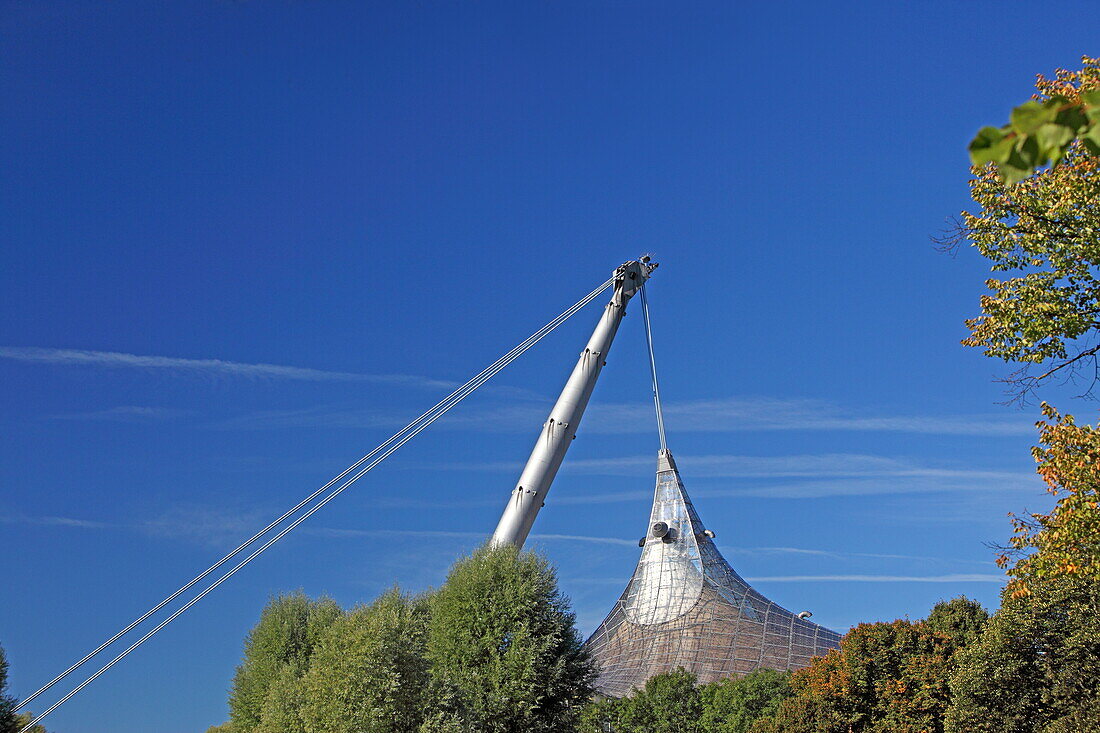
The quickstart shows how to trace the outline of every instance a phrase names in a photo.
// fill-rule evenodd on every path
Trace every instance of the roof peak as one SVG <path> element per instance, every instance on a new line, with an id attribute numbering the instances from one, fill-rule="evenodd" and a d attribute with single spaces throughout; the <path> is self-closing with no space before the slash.
<path id="1" fill-rule="evenodd" d="M 658 451 L 657 460 L 657 472 L 659 473 L 665 471 L 678 471 L 675 461 L 671 453 L 668 449 L 662 449 Z"/>

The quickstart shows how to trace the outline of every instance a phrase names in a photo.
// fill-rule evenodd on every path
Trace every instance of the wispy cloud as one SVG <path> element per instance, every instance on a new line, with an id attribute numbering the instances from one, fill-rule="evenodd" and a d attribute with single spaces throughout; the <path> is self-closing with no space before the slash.
<path id="1" fill-rule="evenodd" d="M 268 512 L 253 510 L 218 509 L 200 506 L 178 506 L 151 519 L 135 521 L 126 527 L 146 535 L 162 539 L 179 540 L 216 547 L 227 546 L 247 538 L 273 518 Z"/>
<path id="2" fill-rule="evenodd" d="M 822 400 L 735 397 L 670 403 L 665 408 L 665 419 L 670 428 L 680 432 L 760 430 L 843 431 L 861 431 L 984 436 L 1029 435 L 1034 433 L 1033 421 L 1021 415 L 924 416 L 916 415 L 875 415 L 862 410 L 841 407 Z M 585 426 L 586 431 L 641 432 L 652 430 L 651 407 L 640 402 L 636 404 L 596 405 L 591 419 Z"/>
<path id="3" fill-rule="evenodd" d="M 877 455 L 840 453 L 836 454 L 805 454 L 770 456 L 751 456 L 732 454 L 677 456 L 683 472 L 691 477 L 714 478 L 806 478 L 827 476 L 844 477 L 911 477 L 976 478 L 992 480 L 1018 480 L 1021 474 L 1013 472 L 930 467 L 917 464 L 905 459 Z M 589 475 L 647 475 L 655 471 L 656 459 L 651 455 L 571 460 L 563 463 L 562 472 Z M 448 470 L 466 470 L 496 472 L 517 472 L 522 466 L 520 462 L 447 463 L 439 467 Z"/>
<path id="4" fill-rule="evenodd" d="M 83 421 L 136 422 L 144 422 L 167 419 L 187 414 L 188 411 L 168 408 L 141 406 L 117 406 L 110 408 L 85 412 L 67 413 L 48 416 L 49 420 Z"/>
<path id="5" fill-rule="evenodd" d="M 118 529 L 138 532 L 159 538 L 179 539 L 206 545 L 220 545 L 245 539 L 271 519 L 260 512 L 245 512 L 195 507 L 181 507 L 152 519 L 116 524 L 67 517 L 14 515 L 0 516 L 0 524 L 36 526 L 52 526 L 91 529 Z M 341 528 L 307 525 L 297 530 L 296 534 L 337 539 L 342 538 L 392 537 L 457 539 L 482 541 L 488 539 L 490 532 L 435 530 Z M 592 543 L 636 547 L 638 542 L 614 537 L 532 533 L 528 539 L 532 541 Z"/>
<path id="6" fill-rule="evenodd" d="M 776 582 L 913 582 L 936 583 L 961 583 L 984 582 L 1003 583 L 1006 577 L 1001 574 L 974 574 L 952 574 L 925 576 L 899 575 L 803 575 L 746 577 L 746 581 L 753 583 Z"/>
<path id="7" fill-rule="evenodd" d="M 53 526 L 86 529 L 105 529 L 117 526 L 108 523 L 96 521 L 60 516 L 31 516 L 15 514 L 0 515 L 0 524 L 32 526 Z"/>
<path id="8" fill-rule="evenodd" d="M 453 388 L 456 383 L 421 376 L 397 374 L 367 374 L 261 363 L 245 363 L 213 359 L 195 359 L 101 351 L 47 348 L 0 346 L 0 359 L 39 364 L 123 369 L 158 370 L 201 375 L 258 379 L 276 379 L 321 382 L 368 382 L 426 388 Z"/>
<path id="9" fill-rule="evenodd" d="M 310 534 L 332 537 L 363 537 L 376 536 L 399 537 L 429 537 L 475 539 L 483 540 L 489 537 L 489 532 L 476 532 L 390 529 L 347 529 L 319 527 L 306 530 Z M 608 537 L 559 534 L 546 534 L 532 533 L 528 539 L 532 541 L 564 541 L 637 547 L 637 541 Z"/>
<path id="10" fill-rule="evenodd" d="M 230 546 L 249 536 L 270 518 L 256 512 L 246 513 L 192 507 L 177 509 L 153 519 L 119 523 L 112 523 L 61 516 L 31 516 L 19 514 L 0 516 L 0 524 L 55 527 L 90 530 L 117 530 L 140 533 L 152 537 L 220 547 Z M 746 577 L 749 582 L 1000 582 L 1005 578 L 1001 574 L 960 573 L 927 576 L 847 574 L 766 576 Z M 480 543 L 488 538 L 489 532 L 437 530 L 343 528 L 305 525 L 297 531 L 297 535 L 333 539 L 381 537 L 396 538 L 438 538 Z M 724 555 L 792 554 L 826 558 L 834 560 L 872 559 L 991 565 L 987 562 L 900 554 L 852 552 L 807 548 L 781 547 L 740 547 L 720 546 Z M 529 542 L 559 542 L 606 545 L 637 549 L 637 541 L 614 537 L 545 533 L 534 533 L 529 536 Z M 580 578 L 569 578 L 571 584 L 622 584 L 625 578 Z"/>
<path id="11" fill-rule="evenodd" d="M 669 430 L 677 432 L 798 431 L 834 432 L 838 431 L 891 432 L 938 435 L 965 435 L 987 437 L 1020 436 L 1034 434 L 1033 420 L 1022 415 L 1011 414 L 957 416 L 875 415 L 853 408 L 844 408 L 824 401 L 763 398 L 727 398 L 666 404 L 664 408 Z M 245 415 L 221 423 L 219 427 L 242 429 L 301 427 L 335 427 L 360 428 L 400 426 L 400 419 L 394 415 L 333 405 L 298 410 L 270 411 Z M 524 403 L 511 400 L 464 410 L 441 419 L 437 427 L 482 432 L 529 432 L 538 429 L 548 413 L 551 401 L 527 394 Z M 650 432 L 654 430 L 651 406 L 643 400 L 635 404 L 615 404 L 593 403 L 586 414 L 580 431 L 587 434 L 617 434 Z"/>
<path id="12" fill-rule="evenodd" d="M 749 486 L 716 489 L 708 488 L 689 488 L 690 495 L 696 499 L 733 498 L 808 499 L 820 498 L 929 493 L 949 493 L 957 495 L 966 493 L 1014 491 L 1035 493 L 1037 486 L 1035 480 L 1027 475 L 1018 475 L 1009 480 L 969 479 L 965 476 L 948 479 L 934 476 L 920 477 L 846 478 L 777 483 L 772 483 L 761 480 Z M 640 501 L 652 496 L 652 491 L 622 491 L 604 492 L 597 490 L 588 493 L 557 493 L 548 500 L 556 504 L 596 504 Z"/>
<path id="13" fill-rule="evenodd" d="M 1034 475 L 1026 471 L 1005 471 L 923 465 L 907 459 L 861 454 L 784 455 L 782 456 L 707 455 L 678 457 L 682 472 L 688 482 L 698 479 L 728 479 L 727 485 L 721 489 L 706 484 L 689 486 L 689 493 L 696 498 L 759 497 L 784 499 L 945 492 L 958 494 L 1013 491 L 1034 492 L 1038 484 Z M 620 458 L 588 459 L 566 462 L 563 472 L 600 476 L 652 475 L 656 463 L 650 455 Z M 556 493 L 552 501 L 564 504 L 587 504 L 637 501 L 652 494 L 640 488 L 633 491 L 603 491 Z M 447 467 L 451 469 L 517 471 L 518 465 L 503 464 L 458 464 Z"/>
<path id="14" fill-rule="evenodd" d="M 772 555 L 777 554 L 798 555 L 839 560 L 862 559 L 960 563 L 969 564 L 994 565 L 993 561 L 963 560 L 956 558 L 940 558 L 928 556 L 920 556 L 904 554 L 855 552 L 789 547 L 740 547 L 720 546 L 721 552 L 725 555 Z"/>

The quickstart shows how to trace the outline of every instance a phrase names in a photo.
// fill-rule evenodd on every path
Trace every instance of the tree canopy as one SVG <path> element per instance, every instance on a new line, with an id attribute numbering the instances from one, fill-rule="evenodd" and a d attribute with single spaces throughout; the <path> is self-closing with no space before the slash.
<path id="1" fill-rule="evenodd" d="M 394 588 L 369 605 L 354 610 L 331 625 L 314 652 L 308 672 L 302 677 L 300 693 L 300 728 L 315 733 L 416 733 L 422 721 L 429 670 L 423 653 L 429 615 L 426 598 L 410 598 Z"/>
<path id="2" fill-rule="evenodd" d="M 808 668 L 795 671 L 790 678 L 793 695 L 780 703 L 773 717 L 760 720 L 749 730 L 759 733 L 933 733 L 941 732 L 951 696 L 949 680 L 957 665 L 956 653 L 976 638 L 987 614 L 976 602 L 961 597 L 935 606 L 926 621 L 911 622 L 906 620 L 859 624 L 843 637 L 840 648 L 814 660 Z"/>
<path id="3" fill-rule="evenodd" d="M 740 678 L 730 677 L 704 686 L 700 689 L 703 710 L 700 720 L 700 728 L 705 733 L 746 733 L 758 719 L 771 716 L 776 713 L 781 702 L 793 694 L 789 680 L 791 674 L 761 667 Z"/>
<path id="4" fill-rule="evenodd" d="M 4 649 L 0 645 L 0 733 L 7 733 L 17 730 L 14 709 L 16 702 L 8 693 L 8 663 Z"/>
<path id="5" fill-rule="evenodd" d="M 393 588 L 371 604 L 345 613 L 331 600 L 313 601 L 299 592 L 272 598 L 246 640 L 244 657 L 235 675 L 230 698 L 230 721 L 209 733 L 414 733 L 418 731 L 556 732 L 571 730 L 577 713 L 591 694 L 593 669 L 576 630 L 567 599 L 558 590 L 555 571 L 543 557 L 511 548 L 483 548 L 456 563 L 441 589 L 416 598 Z"/>
<path id="6" fill-rule="evenodd" d="M 947 715 L 946 730 L 950 733 L 1064 733 L 1100 730 L 1100 615 L 1100 586 L 1091 578 L 1065 575 L 1035 580 L 1028 595 L 1016 595 L 1008 588 L 1002 595 L 1002 607 L 995 613 L 975 643 L 960 652 L 958 668 L 951 680 L 953 701 Z"/>
<path id="7" fill-rule="evenodd" d="M 1044 402 L 1043 411 L 1046 420 L 1040 423 L 1040 445 L 1033 448 L 1033 454 L 1049 494 L 1059 498 L 1051 512 L 1012 516 L 1015 530 L 1007 551 L 998 558 L 999 564 L 1007 568 L 1011 579 L 1008 590 L 1016 596 L 1028 594 L 1033 580 L 1065 575 L 1100 580 L 1100 430 L 1090 425 L 1078 426 L 1072 415 L 1063 415 Z"/>
<path id="8" fill-rule="evenodd" d="M 315 601 L 298 592 L 274 597 L 263 610 L 259 621 L 246 640 L 244 657 L 234 676 L 230 698 L 230 718 L 235 733 L 268 733 L 261 725 L 266 717 L 280 719 L 288 713 L 281 709 L 291 688 L 298 678 L 307 671 L 313 650 L 325 630 L 344 613 L 334 601 L 327 599 Z"/>
<path id="9" fill-rule="evenodd" d="M 521 730 L 536 733 L 566 730 L 590 694 L 593 669 L 574 624 L 575 619 L 567 600 L 558 589 L 555 571 L 543 557 L 508 546 L 497 548 L 483 547 L 454 565 L 444 585 L 431 598 L 426 654 L 431 667 L 432 707 L 428 730 L 448 730 L 457 724 L 488 733 L 508 733 Z"/>
<path id="10" fill-rule="evenodd" d="M 1019 365 L 1007 378 L 1016 397 L 1025 397 L 1050 378 L 1085 379 L 1083 390 L 1087 394 L 1095 383 L 1100 330 L 1100 206 L 1100 180 L 1097 156 L 1083 144 L 1069 146 L 1059 166 L 1043 171 L 1013 186 L 1004 182 L 995 166 L 974 169 L 970 193 L 980 208 L 976 213 L 963 212 L 957 231 L 945 238 L 949 247 L 967 239 L 990 264 L 997 276 L 985 282 L 990 292 L 980 298 L 980 315 L 967 321 L 970 334 L 962 343 L 979 348 L 988 356 Z M 1086 59 L 1086 68 L 1076 72 L 1060 70 L 1053 81 L 1040 76 L 1037 86 L 1039 99 L 1064 98 L 1100 90 L 1100 60 Z"/>
<path id="11" fill-rule="evenodd" d="M 702 700 L 695 675 L 680 668 L 669 672 L 656 675 L 647 680 L 643 688 L 620 702 L 615 719 L 615 730 L 627 733 L 701 733 Z"/>

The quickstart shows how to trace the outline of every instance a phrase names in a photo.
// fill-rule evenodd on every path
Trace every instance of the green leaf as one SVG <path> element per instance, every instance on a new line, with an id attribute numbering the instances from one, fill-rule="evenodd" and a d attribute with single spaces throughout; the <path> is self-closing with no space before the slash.
<path id="1" fill-rule="evenodd" d="M 1100 155 L 1100 123 L 1093 123 L 1090 127 L 1086 129 L 1079 135 L 1082 142 L 1091 154 Z"/>
<path id="2" fill-rule="evenodd" d="M 991 161 L 1002 162 L 1006 160 L 1011 152 L 1013 144 L 1013 138 L 1006 135 L 1007 129 L 988 126 L 981 128 L 969 146 L 971 160 L 973 165 L 979 166 Z"/>
<path id="3" fill-rule="evenodd" d="M 1033 136 L 1020 136 L 1006 162 L 1011 166 L 1032 171 L 1048 161 L 1040 148 L 1038 140 Z"/>
<path id="4" fill-rule="evenodd" d="M 1088 124 L 1088 117 L 1086 116 L 1084 104 L 1074 104 L 1061 98 L 1055 98 L 1061 100 L 1061 107 L 1058 111 L 1054 119 L 1054 123 L 1069 128 L 1075 132 Z"/>
<path id="5" fill-rule="evenodd" d="M 1083 103 L 1088 106 L 1092 106 L 1096 107 L 1100 106 L 1100 89 L 1095 89 L 1093 90 L 1081 92 L 1080 96 Z"/>
<path id="6" fill-rule="evenodd" d="M 997 169 L 1000 176 L 1003 181 L 1008 184 L 1014 184 L 1030 175 L 1034 170 L 1030 168 L 1021 168 L 1013 166 L 1007 163 L 999 164 Z"/>
<path id="7" fill-rule="evenodd" d="M 1046 123 L 1038 128 L 1033 137 L 1037 141 L 1041 156 L 1055 162 L 1061 159 L 1067 147 L 1075 137 L 1076 128 L 1072 129 L 1055 123 Z"/>
<path id="8" fill-rule="evenodd" d="M 1031 100 L 1013 109 L 1010 118 L 1010 126 L 1016 132 L 1023 135 L 1032 134 L 1040 125 L 1053 120 L 1057 112 L 1055 108 L 1046 106 L 1036 101 Z"/>

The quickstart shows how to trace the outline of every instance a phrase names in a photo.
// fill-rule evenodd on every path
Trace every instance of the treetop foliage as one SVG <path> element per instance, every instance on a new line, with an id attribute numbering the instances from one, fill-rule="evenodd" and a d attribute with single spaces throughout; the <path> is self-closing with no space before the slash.
<path id="1" fill-rule="evenodd" d="M 781 702 L 793 694 L 790 684 L 790 673 L 764 668 L 760 668 L 742 677 L 736 678 L 731 677 L 702 686 L 700 690 L 703 711 L 700 720 L 700 729 L 706 733 L 747 733 L 757 720 L 774 715 L 777 711 Z"/>
<path id="2" fill-rule="evenodd" d="M 508 547 L 483 547 L 454 565 L 444 585 L 431 597 L 429 630 L 426 647 L 436 699 L 440 700 L 435 716 L 437 730 L 444 719 L 458 720 L 475 730 L 504 733 L 522 730 L 534 733 L 560 731 L 589 697 L 594 671 L 576 628 L 568 600 L 557 588 L 556 572 L 542 556 Z"/>
<path id="3" fill-rule="evenodd" d="M 1001 127 L 983 126 L 969 145 L 971 161 L 975 167 L 994 162 L 997 176 L 1007 184 L 1016 183 L 1050 162 L 1056 165 L 1062 162 L 1075 142 L 1094 156 L 1100 152 L 1100 60 L 1086 56 L 1082 60 L 1085 68 L 1079 72 L 1058 69 L 1053 80 L 1038 76 L 1039 93 L 1035 98 L 1013 109 L 1008 124 Z"/>
<path id="4" fill-rule="evenodd" d="M 576 630 L 567 599 L 558 591 L 555 572 L 544 558 L 510 548 L 483 548 L 456 563 L 442 589 L 422 596 L 408 596 L 395 587 L 370 604 L 345 613 L 331 600 L 312 601 L 299 592 L 272 598 L 248 637 L 230 697 L 230 721 L 209 733 L 406 733 L 474 730 L 503 733 L 571 730 L 575 715 L 590 694 L 593 671 Z"/>
<path id="5" fill-rule="evenodd" d="M 1084 373 L 1091 388 L 1097 374 L 1097 335 L 1100 328 L 1100 224 L 1098 158 L 1085 143 L 1068 147 L 1058 166 L 1043 171 L 1013 186 L 1005 182 L 994 165 L 975 169 L 970 191 L 980 210 L 976 213 L 964 212 L 957 230 L 943 241 L 952 248 L 965 238 L 990 262 L 992 271 L 1011 275 L 986 281 L 990 292 L 980 299 L 981 315 L 965 322 L 971 332 L 962 344 L 983 349 L 987 356 L 1022 365 L 1006 379 L 1021 398 L 1055 374 L 1070 380 Z M 1040 76 L 1037 87 L 1042 104 L 1061 98 L 1079 99 L 1100 94 L 1100 60 L 1087 58 L 1084 70 L 1074 72 L 1059 70 L 1053 81 Z M 1029 369 L 1046 361 L 1046 369 L 1034 376 Z"/>
<path id="6" fill-rule="evenodd" d="M 943 730 L 943 722 L 951 697 L 948 681 L 957 664 L 956 653 L 977 637 L 988 616 L 979 604 L 964 597 L 937 604 L 926 621 L 900 621 L 859 624 L 845 635 L 839 648 L 813 660 L 809 667 L 793 672 L 790 682 L 794 694 L 779 704 L 774 716 L 754 724 L 753 733 L 844 733 L 851 731 L 913 733 Z"/>
<path id="7" fill-rule="evenodd" d="M 428 685 L 428 666 L 423 655 L 428 617 L 426 598 L 406 596 L 395 588 L 384 594 L 371 605 L 355 609 L 332 624 L 316 648 L 308 671 L 302 678 L 298 704 L 302 729 L 316 733 L 416 731 L 424 718 L 425 692 Z"/>
<path id="8" fill-rule="evenodd" d="M 16 733 L 24 728 L 36 717 L 32 712 L 28 711 L 18 714 L 14 713 L 17 702 L 8 692 L 7 686 L 8 672 L 9 667 L 3 647 L 0 645 L 0 733 Z M 46 729 L 38 723 L 30 729 L 30 733 L 47 733 Z"/>
<path id="9" fill-rule="evenodd" d="M 957 668 L 950 682 L 953 699 L 945 720 L 947 733 L 1081 733 L 1100 729 L 1100 603 L 1100 586 L 1093 579 L 1075 575 L 1063 575 L 1033 580 L 1028 594 L 1020 596 L 1007 587 L 1003 593 L 1001 608 L 994 614 L 978 639 L 959 654 Z"/>
<path id="10" fill-rule="evenodd" d="M 14 708 L 17 702 L 8 694 L 8 663 L 4 649 L 0 645 L 0 733 L 8 733 L 16 730 Z"/>
<path id="11" fill-rule="evenodd" d="M 1058 498 L 1052 512 L 1013 516 L 1015 531 L 1008 550 L 998 558 L 999 566 L 1008 568 L 1010 579 L 1009 592 L 1016 596 L 1028 594 L 1031 579 L 1068 575 L 1100 580 L 1100 432 L 1093 425 L 1078 426 L 1072 415 L 1063 415 L 1045 402 L 1042 407 L 1045 420 L 1040 422 L 1040 445 L 1032 449 L 1038 472 L 1046 484 L 1048 492 Z"/>
<path id="12" fill-rule="evenodd" d="M 244 658 L 234 677 L 230 698 L 230 717 L 236 733 L 250 733 L 258 730 L 266 714 L 271 717 L 273 709 L 285 695 L 291 678 L 297 679 L 306 671 L 314 648 L 327 628 L 344 613 L 332 599 L 311 600 L 299 591 L 274 597 L 262 611 L 260 620 L 246 639 Z M 269 694 L 276 684 L 276 693 L 270 703 Z"/>

